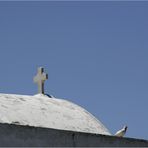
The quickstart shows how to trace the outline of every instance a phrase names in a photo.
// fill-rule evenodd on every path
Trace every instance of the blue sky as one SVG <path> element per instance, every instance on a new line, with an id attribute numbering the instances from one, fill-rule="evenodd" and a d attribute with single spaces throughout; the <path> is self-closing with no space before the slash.
<path id="1" fill-rule="evenodd" d="M 78 104 L 86 109 L 98 118 L 113 134 L 125 124 L 128 125 L 128 131 L 126 136 L 138 138 L 148 139 L 148 119 L 147 115 L 148 111 L 148 29 L 148 2 L 103 2 L 99 1 L 93 2 L 51 2 L 4 2 L 0 1 L 0 66 L 1 70 L 0 77 L 0 93 L 8 93 L 32 95 L 37 94 L 37 87 L 33 82 L 33 77 L 36 73 L 37 67 L 42 66 L 49 75 L 49 79 L 45 83 L 46 93 L 51 94 L 59 98 L 64 98 Z"/>

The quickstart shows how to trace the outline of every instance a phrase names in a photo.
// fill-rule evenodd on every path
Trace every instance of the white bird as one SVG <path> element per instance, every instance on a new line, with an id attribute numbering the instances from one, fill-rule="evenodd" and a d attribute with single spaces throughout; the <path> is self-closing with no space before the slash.
<path id="1" fill-rule="evenodd" d="M 119 137 L 123 137 L 124 136 L 126 132 L 128 127 L 126 126 L 123 127 L 123 128 L 115 133 L 115 136 Z"/>

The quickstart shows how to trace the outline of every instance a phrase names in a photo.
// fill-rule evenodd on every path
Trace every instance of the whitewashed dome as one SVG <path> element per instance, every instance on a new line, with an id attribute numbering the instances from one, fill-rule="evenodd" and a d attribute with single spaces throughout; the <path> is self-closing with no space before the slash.
<path id="1" fill-rule="evenodd" d="M 40 94 L 33 96 L 24 95 L 4 94 L 0 94 L 0 123 L 17 124 L 22 125 L 26 125 L 30 126 L 48 128 L 66 130 L 73 131 L 91 133 L 110 135 L 110 134 L 106 127 L 98 120 L 91 114 L 88 112 L 83 108 L 75 104 L 63 99 L 59 99 L 52 97 L 51 98 L 45 95 L 41 94 Z"/>

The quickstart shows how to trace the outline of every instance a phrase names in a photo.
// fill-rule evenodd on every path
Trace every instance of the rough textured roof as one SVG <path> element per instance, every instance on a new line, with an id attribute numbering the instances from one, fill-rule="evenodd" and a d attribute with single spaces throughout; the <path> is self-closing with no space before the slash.
<path id="1" fill-rule="evenodd" d="M 103 124 L 92 115 L 84 109 L 81 107 L 75 104 L 65 100 L 61 99 L 51 98 L 45 95 L 43 95 L 39 94 L 34 96 L 5 94 L 0 94 L 0 123 L 18 124 L 22 125 L 26 125 L 38 127 L 42 127 L 49 128 L 66 130 L 83 132 L 110 135 L 109 131 L 105 128 Z"/>

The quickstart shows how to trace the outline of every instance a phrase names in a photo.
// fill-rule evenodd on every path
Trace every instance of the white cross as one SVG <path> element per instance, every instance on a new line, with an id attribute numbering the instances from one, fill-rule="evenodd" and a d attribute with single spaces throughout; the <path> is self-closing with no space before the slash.
<path id="1" fill-rule="evenodd" d="M 44 94 L 44 81 L 48 79 L 48 74 L 44 73 L 44 68 L 40 67 L 38 69 L 38 73 L 37 74 L 34 78 L 34 82 L 38 84 L 38 93 L 40 94 Z"/>

